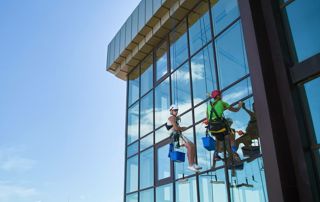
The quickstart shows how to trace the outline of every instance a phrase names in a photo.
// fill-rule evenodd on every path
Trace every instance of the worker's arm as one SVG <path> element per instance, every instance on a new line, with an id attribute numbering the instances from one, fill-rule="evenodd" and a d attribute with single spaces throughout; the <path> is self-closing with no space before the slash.
<path id="1" fill-rule="evenodd" d="M 242 107 L 243 103 L 241 100 L 238 104 L 238 107 L 234 107 L 230 106 L 228 109 L 228 110 L 234 112 L 238 112 Z"/>

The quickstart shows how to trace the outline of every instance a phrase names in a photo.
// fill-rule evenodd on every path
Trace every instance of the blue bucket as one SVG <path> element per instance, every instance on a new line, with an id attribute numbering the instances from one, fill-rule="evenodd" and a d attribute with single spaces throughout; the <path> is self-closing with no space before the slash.
<path id="1" fill-rule="evenodd" d="M 216 142 L 212 137 L 208 136 L 202 138 L 203 146 L 209 151 L 213 151 L 215 148 Z"/>
<path id="2" fill-rule="evenodd" d="M 175 162 L 184 162 L 185 160 L 185 153 L 178 151 L 171 151 L 169 155 L 171 160 Z"/>

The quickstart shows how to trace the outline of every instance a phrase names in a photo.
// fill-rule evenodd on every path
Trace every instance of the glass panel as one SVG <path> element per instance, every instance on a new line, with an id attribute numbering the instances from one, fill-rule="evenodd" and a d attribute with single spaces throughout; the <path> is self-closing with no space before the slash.
<path id="1" fill-rule="evenodd" d="M 208 103 L 206 103 L 208 102 L 204 103 L 194 109 L 195 117 L 195 123 L 205 118 L 206 118 L 207 107 Z"/>
<path id="2" fill-rule="evenodd" d="M 140 192 L 140 200 L 138 201 L 143 202 L 154 202 L 154 189 L 152 189 L 154 188 L 150 189 Z"/>
<path id="3" fill-rule="evenodd" d="M 213 49 L 212 44 L 209 44 L 209 45 L 197 54 L 191 59 L 191 69 L 192 75 L 193 89 L 194 105 L 198 104 L 202 101 L 206 99 L 212 90 L 217 88 L 216 85 L 216 78 L 214 62 L 213 53 Z"/>
<path id="4" fill-rule="evenodd" d="M 115 53 L 116 57 L 118 57 L 120 53 L 120 31 L 116 34 L 115 39 Z"/>
<path id="5" fill-rule="evenodd" d="M 147 95 L 142 98 L 141 97 L 140 123 L 140 135 L 141 137 L 149 133 L 153 130 L 153 91 L 150 91 Z"/>
<path id="6" fill-rule="evenodd" d="M 152 133 L 148 135 L 147 136 L 140 140 L 140 151 L 141 151 L 153 145 L 153 133 Z"/>
<path id="7" fill-rule="evenodd" d="M 194 177 L 186 179 L 182 182 L 177 181 L 176 186 L 176 202 L 197 202 L 197 191 L 196 178 Z"/>
<path id="8" fill-rule="evenodd" d="M 115 40 L 114 39 L 110 42 L 111 46 L 110 55 L 111 65 L 113 63 L 115 55 L 115 51 L 114 46 L 115 45 L 114 42 Z"/>
<path id="9" fill-rule="evenodd" d="M 194 172 L 187 169 L 189 165 L 189 163 L 187 157 L 187 151 L 185 147 L 183 146 L 178 149 L 174 149 L 181 152 L 184 152 L 186 154 L 185 159 L 186 157 L 185 162 L 174 163 L 175 173 L 175 179 L 183 178 L 183 176 L 186 177 L 190 175 L 194 174 Z M 193 128 L 188 129 L 188 130 L 183 132 L 183 135 L 192 142 L 194 142 L 193 139 Z"/>
<path id="10" fill-rule="evenodd" d="M 192 110 L 191 110 L 185 114 L 181 116 L 181 119 L 179 125 L 180 123 L 180 126 L 188 127 L 192 125 L 193 123 L 192 114 Z"/>
<path id="11" fill-rule="evenodd" d="M 292 3 L 286 7 L 286 11 L 285 15 L 287 16 L 288 23 L 290 28 L 288 30 L 290 37 L 293 41 L 293 45 L 296 53 L 297 59 L 300 62 L 320 52 L 320 37 L 319 39 L 320 33 L 320 0 L 311 0 L 307 1 L 301 0 L 297 0 Z"/>
<path id="12" fill-rule="evenodd" d="M 319 100 L 320 96 L 320 89 L 319 91 L 320 83 L 320 77 L 318 78 L 313 80 L 309 82 L 304 85 L 306 93 L 308 103 L 309 107 L 310 115 L 312 119 L 315 136 L 316 143 L 319 144 L 320 144 L 320 104 Z"/>
<path id="13" fill-rule="evenodd" d="M 145 0 L 142 0 L 139 5 L 139 17 L 138 26 L 138 30 L 140 30 L 144 27 L 145 23 Z"/>
<path id="14" fill-rule="evenodd" d="M 109 67 L 111 65 L 111 61 L 110 57 L 111 53 L 111 43 L 109 43 L 108 46 L 107 60 L 107 66 Z"/>
<path id="15" fill-rule="evenodd" d="M 128 102 L 128 106 L 129 106 L 135 102 L 139 97 L 139 67 L 136 67 L 134 71 L 132 71 L 129 75 L 129 89 Z"/>
<path id="16" fill-rule="evenodd" d="M 131 194 L 126 197 L 126 202 L 138 202 L 138 193 L 133 193 L 135 194 Z"/>
<path id="17" fill-rule="evenodd" d="M 173 103 L 177 105 L 179 108 L 179 112 L 182 113 L 191 108 L 191 102 L 190 81 L 190 74 L 189 65 L 187 62 L 176 71 L 171 75 L 172 83 L 172 97 Z"/>
<path id="18" fill-rule="evenodd" d="M 142 96 L 150 90 L 153 86 L 153 59 L 152 55 L 149 55 L 141 64 L 141 96 Z"/>
<path id="19" fill-rule="evenodd" d="M 170 97 L 169 84 L 169 78 L 168 78 L 161 83 L 161 84 L 156 87 L 155 92 L 155 128 L 159 128 L 158 127 L 166 122 L 168 117 L 169 117 Z"/>
<path id="20" fill-rule="evenodd" d="M 184 19 L 170 34 L 170 45 L 171 43 L 170 49 L 171 69 L 172 70 L 176 69 L 176 68 L 184 62 L 188 57 L 187 35 L 186 33 L 187 29 L 187 27 L 186 22 Z"/>
<path id="21" fill-rule="evenodd" d="M 126 46 L 128 46 L 131 41 L 132 37 L 131 39 L 132 26 L 131 21 L 131 16 L 127 19 L 126 24 Z"/>
<path id="22" fill-rule="evenodd" d="M 139 12 L 138 7 L 136 7 L 132 14 L 132 38 L 135 37 L 138 32 L 138 10 Z"/>
<path id="23" fill-rule="evenodd" d="M 167 130 L 165 126 L 163 127 L 162 127 L 156 131 L 155 132 L 155 142 L 157 143 L 169 137 L 170 136 L 170 132 Z"/>
<path id="24" fill-rule="evenodd" d="M 158 80 L 167 73 L 167 57 L 168 45 L 166 41 L 165 42 L 161 44 L 161 46 L 157 49 L 156 54 L 156 80 Z"/>
<path id="25" fill-rule="evenodd" d="M 149 21 L 153 14 L 153 11 L 152 0 L 146 0 L 146 22 Z"/>
<path id="26" fill-rule="evenodd" d="M 242 31 L 241 23 L 239 21 L 217 38 L 216 43 L 217 62 L 219 71 L 218 73 L 220 81 L 220 88 L 222 89 L 226 87 L 240 78 L 248 74 L 249 73 L 246 55 L 243 38 Z"/>
<path id="27" fill-rule="evenodd" d="M 202 202 L 226 202 L 228 201 L 227 196 L 227 192 L 226 188 L 225 179 L 224 169 L 220 169 L 214 172 L 210 172 L 207 174 L 200 175 L 199 180 L 200 200 Z"/>
<path id="28" fill-rule="evenodd" d="M 158 169 L 157 167 L 158 175 L 158 179 L 156 180 L 161 180 L 167 178 L 171 176 L 170 160 L 168 157 L 169 145 L 166 145 L 159 148 L 158 147 L 157 161 Z"/>
<path id="29" fill-rule="evenodd" d="M 140 189 L 143 189 L 148 187 L 153 186 L 153 181 L 154 177 L 153 168 L 153 148 L 151 148 L 145 151 L 140 154 Z"/>
<path id="30" fill-rule="evenodd" d="M 162 185 L 164 186 L 157 187 L 156 192 L 156 202 L 173 202 L 173 186 L 172 184 L 168 184 L 166 185 Z"/>
<path id="31" fill-rule="evenodd" d="M 128 193 L 139 190 L 138 189 L 138 156 L 135 156 L 127 160 L 127 164 L 126 181 L 126 192 Z"/>
<path id="32" fill-rule="evenodd" d="M 137 153 L 138 151 L 138 142 L 135 143 L 127 147 L 127 157 L 129 157 Z"/>
<path id="33" fill-rule="evenodd" d="M 217 3 L 212 4 L 213 7 L 211 9 L 213 20 L 212 19 L 214 26 L 214 32 L 216 36 L 218 34 L 225 28 L 238 17 L 239 17 L 239 11 L 238 7 L 237 0 L 228 0 L 218 1 L 218 2 L 214 0 Z M 210 1 L 212 2 L 213 0 L 212 0 Z"/>
<path id="34" fill-rule="evenodd" d="M 125 25 L 125 23 L 121 28 L 120 33 L 121 31 L 120 37 L 121 35 L 120 44 L 120 51 L 122 52 L 125 48 L 125 42 L 126 32 L 125 27 L 126 29 Z"/>
<path id="35" fill-rule="evenodd" d="M 203 2 L 201 2 L 199 6 L 198 6 L 190 13 L 188 17 L 189 31 L 190 48 L 191 54 L 192 55 L 198 50 L 202 47 L 208 42 L 210 41 L 211 37 L 210 19 L 208 9 L 208 4 Z"/>
<path id="36" fill-rule="evenodd" d="M 232 201 L 237 202 L 255 201 L 260 202 L 264 202 L 268 201 L 264 171 L 261 163 L 262 159 L 260 157 L 249 163 L 244 162 L 244 169 L 240 170 L 229 171 L 230 178 L 231 184 L 230 188 L 231 196 Z"/>
<path id="37" fill-rule="evenodd" d="M 128 109 L 128 125 L 127 144 L 129 144 L 133 142 L 138 139 L 139 125 L 139 103 L 137 103 L 132 106 L 132 107 Z"/>
<path id="38" fill-rule="evenodd" d="M 250 148 L 254 148 L 251 146 L 259 146 L 259 136 L 257 123 L 255 113 L 253 101 L 253 97 L 244 101 L 244 103 L 245 109 L 241 109 L 241 110 L 235 113 L 227 110 L 225 113 L 226 118 L 229 118 L 230 122 L 230 128 L 234 131 L 233 135 L 230 136 L 232 146 L 235 146 L 234 150 L 235 149 L 239 155 L 241 159 L 243 159 L 251 156 L 249 155 L 244 155 L 243 150 L 244 145 L 246 149 Z M 257 154 L 259 154 L 261 149 L 257 149 Z"/>
<path id="39" fill-rule="evenodd" d="M 162 4 L 161 0 L 153 0 L 153 13 L 154 13 L 160 8 Z"/>
<path id="40" fill-rule="evenodd" d="M 250 78 L 246 78 L 248 79 L 243 80 L 230 88 L 223 92 L 223 100 L 231 104 L 243 98 L 252 94 L 252 88 Z"/>

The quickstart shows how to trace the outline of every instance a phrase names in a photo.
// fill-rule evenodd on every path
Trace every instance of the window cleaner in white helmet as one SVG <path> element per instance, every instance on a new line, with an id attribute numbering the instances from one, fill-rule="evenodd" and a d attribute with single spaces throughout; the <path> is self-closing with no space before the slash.
<path id="1" fill-rule="evenodd" d="M 189 164 L 188 169 L 195 172 L 199 172 L 200 169 L 203 169 L 195 163 L 195 145 L 181 133 L 186 130 L 186 127 L 183 127 L 179 126 L 180 119 L 181 118 L 177 116 L 178 112 L 178 108 L 175 104 L 171 105 L 169 109 L 170 113 L 170 116 L 167 121 L 166 126 L 167 128 L 170 132 L 173 139 L 173 141 L 177 142 L 177 146 L 179 147 L 181 146 L 185 146 L 187 150 L 187 155 Z"/>

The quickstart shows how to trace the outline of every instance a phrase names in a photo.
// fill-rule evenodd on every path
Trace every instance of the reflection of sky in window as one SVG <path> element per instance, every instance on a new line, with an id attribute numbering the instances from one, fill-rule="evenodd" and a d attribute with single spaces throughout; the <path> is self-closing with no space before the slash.
<path id="1" fill-rule="evenodd" d="M 222 96 L 224 101 L 230 104 L 239 100 L 251 94 L 252 94 L 252 88 L 250 78 L 248 78 L 238 83 L 225 91 L 224 91 Z"/>
<path id="2" fill-rule="evenodd" d="M 139 201 L 142 202 L 153 202 L 154 200 L 154 191 L 152 187 L 151 189 L 150 189 L 143 191 L 140 192 Z"/>
<path id="3" fill-rule="evenodd" d="M 170 159 L 168 157 L 168 151 L 169 145 L 167 145 L 160 147 L 158 150 L 158 180 L 164 179 L 170 177 Z"/>
<path id="4" fill-rule="evenodd" d="M 159 129 L 155 131 L 155 143 L 157 143 L 161 141 L 170 136 L 170 132 L 167 130 L 165 126 L 164 126 Z"/>
<path id="5" fill-rule="evenodd" d="M 156 201 L 167 202 L 172 202 L 173 200 L 173 185 L 171 184 L 166 184 L 168 185 L 164 185 L 156 188 Z"/>
<path id="6" fill-rule="evenodd" d="M 167 53 L 164 54 L 157 60 L 156 65 L 156 77 L 157 81 L 159 79 L 167 73 Z"/>
<path id="7" fill-rule="evenodd" d="M 177 182 L 176 185 L 176 202 L 197 202 L 197 194 L 196 181 L 195 177 L 192 177 L 191 179 L 190 177 L 186 183 L 181 183 Z"/>
<path id="8" fill-rule="evenodd" d="M 135 78 L 137 79 L 132 80 L 131 81 L 129 77 L 129 87 L 128 104 L 130 105 L 136 101 L 139 97 L 139 77 Z"/>
<path id="9" fill-rule="evenodd" d="M 234 185 L 238 185 L 243 183 L 246 184 L 248 180 L 248 184 L 253 185 L 253 188 L 244 187 L 232 188 L 231 189 L 231 193 L 233 200 L 241 198 L 242 200 L 240 201 L 268 201 L 267 196 L 266 188 L 264 171 L 262 168 L 262 158 L 258 158 L 253 161 L 249 163 L 245 162 L 244 165 L 244 169 L 242 170 L 237 170 L 236 173 L 236 177 L 232 177 L 231 180 L 231 184 Z"/>
<path id="10" fill-rule="evenodd" d="M 150 134 L 140 140 L 140 151 L 141 151 L 153 145 L 153 133 Z"/>
<path id="11" fill-rule="evenodd" d="M 215 82 L 216 80 L 214 66 L 213 51 L 212 46 L 210 43 L 208 46 L 201 51 L 191 59 L 191 67 L 192 77 L 193 87 L 194 105 L 198 104 L 198 103 L 207 98 L 209 92 L 210 92 L 215 88 L 216 88 Z"/>
<path id="12" fill-rule="evenodd" d="M 140 189 L 143 189 L 152 186 L 153 184 L 154 175 L 153 170 L 153 148 L 151 148 L 145 151 L 140 154 Z"/>
<path id="13" fill-rule="evenodd" d="M 190 84 L 190 80 L 189 67 L 188 63 L 185 63 L 185 64 L 173 73 L 171 77 L 172 79 L 172 95 L 173 103 L 177 105 L 179 108 L 179 112 L 181 113 L 185 111 L 190 108 L 191 108 L 191 99 Z"/>
<path id="14" fill-rule="evenodd" d="M 128 109 L 128 140 L 127 144 L 129 144 L 138 139 L 138 135 L 139 121 L 139 103 L 137 103 L 132 106 L 132 107 Z"/>
<path id="15" fill-rule="evenodd" d="M 154 66 L 150 65 L 141 76 L 141 96 L 142 96 L 148 91 L 152 88 L 153 82 L 153 67 Z"/>
<path id="16" fill-rule="evenodd" d="M 128 145 L 127 152 L 127 157 L 129 157 L 137 153 L 138 151 L 138 142 L 137 142 L 133 144 L 129 146 Z"/>
<path id="17" fill-rule="evenodd" d="M 136 193 L 132 194 L 131 194 L 126 197 L 126 201 L 129 202 L 138 202 L 138 194 Z"/>
<path id="18" fill-rule="evenodd" d="M 181 120 L 180 125 L 183 126 L 188 127 L 192 125 L 193 123 L 192 114 L 192 110 L 190 110 L 190 111 L 182 116 L 181 115 Z M 190 140 L 193 140 L 193 136 L 191 136 L 192 139 Z"/>
<path id="19" fill-rule="evenodd" d="M 233 82 L 244 76 L 249 73 L 248 68 L 242 33 L 241 25 L 240 20 L 220 36 L 218 38 L 216 41 L 217 59 L 221 89 L 226 87 Z"/>
<path id="20" fill-rule="evenodd" d="M 320 33 L 320 0 L 310 0 L 306 1 L 302 0 L 297 0 L 292 3 L 286 7 L 287 14 L 292 36 L 298 59 L 298 61 L 302 61 L 320 52 L 320 37 L 319 39 Z"/>
<path id="21" fill-rule="evenodd" d="M 206 103 L 208 102 L 204 103 L 194 109 L 195 118 L 195 122 L 197 122 L 205 118 L 206 118 L 206 114 L 207 108 L 208 103 Z"/>
<path id="22" fill-rule="evenodd" d="M 209 17 L 209 13 L 207 12 L 197 20 L 197 22 L 192 25 L 189 29 L 190 49 L 191 55 L 193 54 L 208 42 L 211 38 L 210 22 Z"/>
<path id="23" fill-rule="evenodd" d="M 186 27 L 185 20 L 178 28 L 177 26 L 177 30 L 173 31 L 170 36 L 171 45 L 170 48 L 170 52 L 171 66 L 172 70 L 173 70 L 179 66 L 182 62 L 186 60 L 188 56 L 187 39 Z M 184 32 L 183 34 L 179 32 Z"/>
<path id="24" fill-rule="evenodd" d="M 165 123 L 167 120 L 169 113 L 170 99 L 169 82 L 169 78 L 168 78 L 158 86 L 156 87 L 155 94 L 155 126 L 156 128 Z"/>
<path id="25" fill-rule="evenodd" d="M 153 91 L 152 91 L 149 93 L 141 99 L 140 120 L 140 135 L 141 137 L 145 135 L 153 130 Z"/>
<path id="26" fill-rule="evenodd" d="M 210 172 L 207 174 L 200 175 L 199 180 L 200 200 L 202 202 L 227 202 L 227 193 L 225 181 L 225 177 L 224 170 L 220 169 L 214 172 Z M 225 182 L 223 183 L 214 183 L 216 180 L 214 175 L 218 176 L 217 177 L 217 181 L 219 182 Z"/>
<path id="27" fill-rule="evenodd" d="M 239 16 L 239 11 L 237 3 L 237 0 L 226 0 L 224 1 L 218 1 L 212 8 L 212 14 L 213 18 L 214 30 L 215 35 L 217 35 L 219 33 L 226 27 L 234 20 Z"/>
<path id="28" fill-rule="evenodd" d="M 131 158 L 127 161 L 127 173 L 126 178 L 127 176 L 126 183 L 126 192 L 129 193 L 137 190 L 138 188 L 138 156 L 135 156 Z"/>
<path id="29" fill-rule="evenodd" d="M 309 82 L 304 85 L 305 87 L 306 92 L 309 106 L 310 111 L 313 123 L 314 131 L 316 135 L 316 139 L 318 144 L 320 144 L 320 89 L 319 91 L 320 83 L 320 78 L 318 78 Z"/>
<path id="30" fill-rule="evenodd" d="M 253 185 L 253 188 L 243 187 L 230 187 L 232 201 L 253 201 L 257 202 L 261 201 L 268 201 L 267 194 L 265 178 L 264 172 L 262 168 L 262 160 L 263 159 L 259 158 L 249 163 L 245 162 L 243 170 L 236 170 L 236 174 L 233 178 L 230 174 L 230 184 L 233 186 L 248 182 L 249 185 Z M 214 172 L 211 172 L 200 175 L 199 180 L 200 195 L 201 201 L 207 202 L 216 201 L 222 202 L 223 201 L 227 201 L 227 195 L 225 182 L 224 169 L 220 169 Z M 229 170 L 229 175 L 231 172 Z M 215 175 L 217 178 L 216 180 Z"/>

